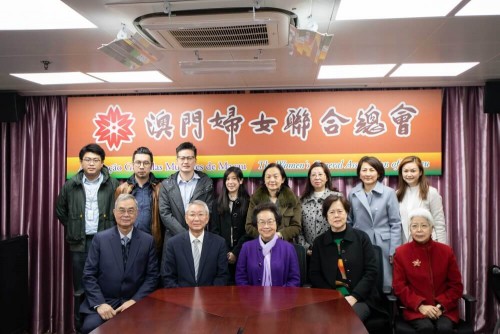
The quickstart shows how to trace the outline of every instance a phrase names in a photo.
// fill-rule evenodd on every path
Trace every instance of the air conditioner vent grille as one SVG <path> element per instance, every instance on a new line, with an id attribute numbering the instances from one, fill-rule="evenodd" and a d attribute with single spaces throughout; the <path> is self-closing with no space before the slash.
<path id="1" fill-rule="evenodd" d="M 171 30 L 170 33 L 177 41 L 182 48 L 193 49 L 199 48 L 200 49 L 238 47 L 250 47 L 269 46 L 267 24 L 259 24 L 257 25 L 246 25 L 223 27 L 219 27 L 199 28 L 189 29 Z"/>

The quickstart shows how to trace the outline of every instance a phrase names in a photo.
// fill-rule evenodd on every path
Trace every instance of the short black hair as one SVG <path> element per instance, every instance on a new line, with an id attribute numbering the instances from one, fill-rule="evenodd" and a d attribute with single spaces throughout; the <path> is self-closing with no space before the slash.
<path id="1" fill-rule="evenodd" d="M 82 161 L 85 154 L 89 152 L 92 153 L 99 155 L 103 163 L 105 159 L 105 152 L 102 148 L 102 147 L 97 144 L 93 143 L 89 144 L 88 144 L 81 149 L 79 153 L 79 157 L 80 161 Z"/>
<path id="2" fill-rule="evenodd" d="M 257 225 L 257 216 L 260 212 L 265 211 L 271 211 L 275 218 L 277 227 L 278 229 L 281 223 L 281 216 L 277 207 L 274 203 L 270 202 L 263 202 L 265 203 L 258 204 L 254 209 L 252 216 L 252 224 L 255 228 Z"/>
<path id="3" fill-rule="evenodd" d="M 149 148 L 145 147 L 139 147 L 133 152 L 132 161 L 136 160 L 135 159 L 136 154 L 146 154 L 150 156 L 151 163 L 153 163 L 153 154 L 150 150 Z"/>
<path id="4" fill-rule="evenodd" d="M 357 170 L 357 175 L 359 178 L 362 164 L 367 163 L 376 170 L 379 176 L 377 180 L 381 182 L 384 179 L 385 175 L 385 169 L 382 163 L 378 158 L 371 156 L 363 156 L 358 163 Z"/>
<path id="5" fill-rule="evenodd" d="M 343 196 L 334 195 L 330 195 L 323 201 L 322 208 L 322 214 L 325 219 L 328 215 L 328 211 L 333 203 L 337 201 L 340 201 L 346 213 L 349 213 L 351 206 L 350 202 Z"/>
<path id="6" fill-rule="evenodd" d="M 195 159 L 197 156 L 197 148 L 190 142 L 182 142 L 176 149 L 176 155 L 182 150 L 187 150 L 185 149 L 192 150 L 194 153 Z"/>

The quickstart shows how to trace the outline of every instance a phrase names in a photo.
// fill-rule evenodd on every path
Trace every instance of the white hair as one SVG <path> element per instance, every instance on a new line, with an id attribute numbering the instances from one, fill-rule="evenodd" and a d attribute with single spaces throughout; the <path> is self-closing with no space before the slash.
<path id="1" fill-rule="evenodd" d="M 417 208 L 409 212 L 409 215 L 408 215 L 410 222 L 411 222 L 414 217 L 421 217 L 426 219 L 431 226 L 432 227 L 434 227 L 434 220 L 430 211 L 424 208 Z"/>

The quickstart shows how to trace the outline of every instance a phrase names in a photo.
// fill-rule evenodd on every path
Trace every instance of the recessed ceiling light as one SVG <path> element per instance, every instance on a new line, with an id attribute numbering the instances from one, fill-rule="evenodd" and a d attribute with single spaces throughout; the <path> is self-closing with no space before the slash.
<path id="1" fill-rule="evenodd" d="M 80 72 L 59 72 L 57 73 L 11 73 L 10 75 L 29 81 L 44 85 L 72 84 L 97 83 L 103 82 L 93 77 Z"/>
<path id="2" fill-rule="evenodd" d="M 363 78 L 384 77 L 396 64 L 370 64 L 368 65 L 325 65 L 321 66 L 318 75 L 317 79 L 334 79 L 357 78 Z"/>
<path id="3" fill-rule="evenodd" d="M 472 0 L 466 4 L 461 10 L 457 12 L 456 16 L 471 16 L 492 15 L 500 15 L 500 1 L 496 0 L 497 1 L 487 0 Z"/>
<path id="4" fill-rule="evenodd" d="M 415 63 L 403 64 L 396 69 L 391 75 L 391 77 L 434 77 L 455 76 L 459 75 L 464 72 L 480 63 L 478 62 L 465 62 L 461 63 Z"/>
<path id="5" fill-rule="evenodd" d="M 57 29 L 97 28 L 93 23 L 89 21 L 67 5 L 61 1 L 57 0 L 17 0 L 15 1 L 2 1 L 2 9 L 0 12 L 0 30 L 34 30 Z"/>
<path id="6" fill-rule="evenodd" d="M 398 0 L 350 0 L 348 1 L 341 1 L 336 18 L 336 20 L 354 20 L 377 19 L 405 18 L 426 17 L 438 17 L 445 16 L 459 4 L 462 0 Z"/>
<path id="7" fill-rule="evenodd" d="M 161 82 L 165 83 L 173 81 L 158 71 L 129 71 L 127 72 L 96 72 L 86 73 L 88 74 L 108 82 L 119 83 L 123 83 L 142 82 L 146 83 L 148 82 L 152 83 L 157 82 Z"/>

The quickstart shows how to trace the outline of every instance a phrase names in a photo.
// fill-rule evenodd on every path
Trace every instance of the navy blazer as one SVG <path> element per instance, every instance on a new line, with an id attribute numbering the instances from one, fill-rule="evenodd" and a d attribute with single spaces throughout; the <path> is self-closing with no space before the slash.
<path id="1" fill-rule="evenodd" d="M 115 309 L 125 302 L 131 299 L 137 301 L 148 295 L 156 289 L 159 278 L 157 257 L 152 236 L 135 228 L 133 229 L 126 269 L 123 265 L 122 248 L 120 236 L 117 226 L 95 234 L 92 242 L 85 265 L 83 275 L 83 284 L 85 292 L 85 299 L 80 308 L 81 313 L 91 313 L 96 312 L 93 307 L 106 303 L 110 305 Z"/>
<path id="2" fill-rule="evenodd" d="M 161 274 L 165 288 L 180 287 L 211 286 L 223 286 L 227 284 L 229 276 L 228 271 L 227 250 L 225 240 L 221 237 L 210 232 L 205 231 L 203 241 L 198 272 L 198 280 L 195 279 L 194 262 L 192 254 L 192 248 L 188 230 L 168 239 L 164 248 L 161 272 Z"/>

